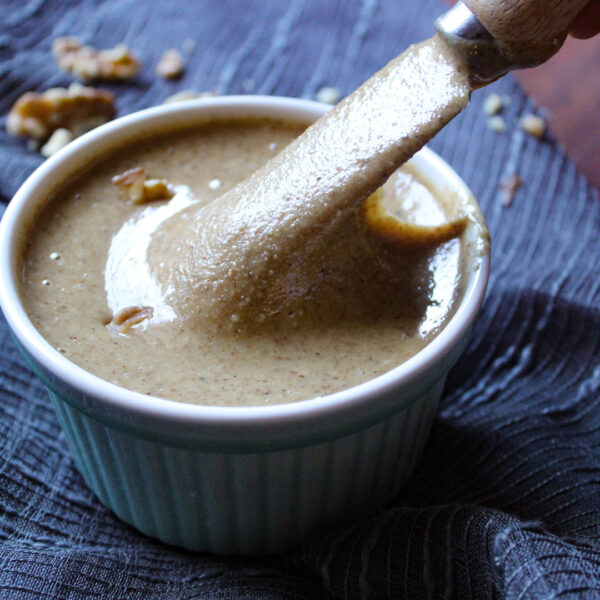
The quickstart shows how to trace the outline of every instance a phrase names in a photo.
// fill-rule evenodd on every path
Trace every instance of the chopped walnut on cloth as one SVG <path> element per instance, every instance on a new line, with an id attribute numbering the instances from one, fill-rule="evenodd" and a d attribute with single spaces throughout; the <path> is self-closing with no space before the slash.
<path id="1" fill-rule="evenodd" d="M 71 133 L 72 137 L 76 137 L 110 120 L 115 117 L 114 98 L 113 94 L 107 91 L 74 83 L 68 89 L 62 88 L 51 88 L 42 93 L 28 92 L 20 97 L 9 112 L 6 123 L 6 129 L 9 134 L 16 136 L 26 136 L 42 142 L 47 139 L 58 129 L 66 129 Z"/>
<path id="2" fill-rule="evenodd" d="M 514 173 L 507 177 L 500 183 L 498 187 L 502 206 L 507 207 L 511 206 L 517 192 L 525 183 L 518 173 Z"/>
<path id="3" fill-rule="evenodd" d="M 156 67 L 156 74 L 168 80 L 179 78 L 183 73 L 185 67 L 181 53 L 174 49 L 166 50 Z"/>
<path id="4" fill-rule="evenodd" d="M 532 114 L 526 114 L 521 118 L 519 122 L 521 129 L 531 136 L 540 139 L 544 138 L 546 131 L 546 123 L 542 117 Z"/>
<path id="5" fill-rule="evenodd" d="M 84 81 L 97 80 L 125 80 L 133 78 L 140 70 L 140 61 L 125 44 L 119 44 L 112 49 L 98 50 L 88 45 L 82 45 L 77 37 L 59 37 L 52 43 L 52 52 L 59 67 Z"/>
<path id="6" fill-rule="evenodd" d="M 71 131 L 65 128 L 60 128 L 55 130 L 46 143 L 41 147 L 40 152 L 41 155 L 47 158 L 53 155 L 73 140 L 73 135 Z"/>
<path id="7" fill-rule="evenodd" d="M 163 104 L 168 104 L 185 101 L 193 99 L 202 98 L 215 97 L 219 95 L 213 91 L 198 92 L 191 90 L 183 90 L 172 95 L 166 98 L 163 102 Z"/>
<path id="8" fill-rule="evenodd" d="M 175 193 L 174 187 L 164 179 L 151 179 L 147 178 L 147 173 L 144 168 L 138 167 L 129 170 L 112 178 L 112 182 L 117 188 L 122 197 L 128 202 L 132 204 L 142 204 L 153 201 L 170 199 Z"/>

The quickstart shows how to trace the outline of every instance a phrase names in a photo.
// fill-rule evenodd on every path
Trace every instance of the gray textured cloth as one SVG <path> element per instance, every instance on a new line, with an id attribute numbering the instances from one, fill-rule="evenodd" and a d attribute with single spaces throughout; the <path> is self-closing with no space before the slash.
<path id="1" fill-rule="evenodd" d="M 516 127 L 516 118 L 533 107 L 510 78 L 492 87 L 512 100 L 504 113 L 509 129 L 503 136 L 488 129 L 480 106 L 487 91 L 476 93 L 471 106 L 430 144 L 462 174 L 482 204 L 493 236 L 493 269 L 488 297 L 470 346 L 452 373 L 425 454 L 410 485 L 384 513 L 343 528 L 322 532 L 291 555 L 264 560 L 235 560 L 185 553 L 146 538 L 114 517 L 86 488 L 72 461 L 46 395 L 15 350 L 2 318 L 0 331 L 0 599 L 59 598 L 173 599 L 178 598 L 600 598 L 600 282 L 600 206 L 597 195 L 576 172 L 553 141 L 528 138 Z M 179 89 L 215 90 L 221 93 L 259 93 L 311 97 L 323 85 L 335 85 L 346 94 L 409 44 L 431 35 L 433 20 L 444 8 L 434 0 L 331 1 L 327 0 L 178 2 L 4 0 L 0 7 L 0 103 L 3 116 L 21 93 L 69 83 L 71 79 L 56 68 L 48 53 L 52 38 L 69 33 L 104 48 L 125 40 L 144 58 L 145 70 L 134 84 L 115 85 L 120 115 L 152 105 Z M 2 131 L 0 135 L 0 192 L 5 203 L 41 159 Z M 180 47 L 187 37 L 197 45 L 186 57 L 188 68 L 183 80 L 169 84 L 155 77 L 152 68 L 166 47 Z M 517 169 L 525 183 L 509 209 L 499 203 L 497 184 Z"/>

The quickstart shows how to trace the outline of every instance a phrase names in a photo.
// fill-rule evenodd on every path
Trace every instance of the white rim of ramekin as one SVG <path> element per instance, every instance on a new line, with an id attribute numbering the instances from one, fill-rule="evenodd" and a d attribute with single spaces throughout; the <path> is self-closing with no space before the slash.
<path id="1" fill-rule="evenodd" d="M 336 419 L 340 429 L 357 429 L 356 421 L 376 422 L 386 413 L 391 414 L 405 407 L 407 402 L 394 402 L 395 406 L 375 406 L 376 398 L 409 389 L 423 376 L 433 373 L 436 367 L 464 338 L 484 299 L 489 271 L 489 253 L 482 257 L 479 267 L 471 274 L 460 305 L 448 324 L 423 350 L 400 365 L 380 376 L 354 387 L 324 396 L 295 402 L 264 406 L 236 407 L 181 403 L 132 391 L 110 383 L 74 364 L 51 346 L 34 327 L 21 304 L 16 269 L 19 232 L 24 210 L 32 196 L 52 177 L 52 173 L 82 153 L 91 155 L 98 154 L 97 144 L 103 140 L 110 146 L 117 145 L 112 139 L 122 137 L 140 125 L 153 123 L 148 130 L 167 128 L 171 120 L 173 127 L 188 120 L 192 123 L 201 121 L 204 114 L 215 117 L 241 115 L 311 121 L 321 116 L 332 107 L 308 100 L 270 96 L 230 96 L 202 99 L 154 107 L 122 117 L 95 129 L 74 141 L 46 161 L 28 177 L 9 204 L 0 225 L 0 306 L 14 334 L 27 352 L 44 368 L 92 401 L 99 403 L 95 412 L 127 415 L 125 420 L 131 422 L 137 417 L 160 421 L 164 429 L 199 427 L 198 431 L 208 433 L 210 438 L 235 436 L 250 428 L 252 439 L 262 432 L 277 432 L 277 437 L 283 438 L 287 427 L 298 433 L 313 424 Z M 420 154 L 440 175 L 450 190 L 471 194 L 463 180 L 434 152 L 424 147 Z M 325 428 L 336 429 L 335 422 Z"/>

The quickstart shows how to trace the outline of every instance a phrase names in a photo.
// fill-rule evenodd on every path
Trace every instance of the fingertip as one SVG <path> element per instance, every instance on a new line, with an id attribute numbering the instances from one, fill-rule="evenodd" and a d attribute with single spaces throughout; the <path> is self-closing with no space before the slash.
<path id="1" fill-rule="evenodd" d="M 600 0 L 591 0 L 580 13 L 573 23 L 569 33 L 574 37 L 578 39 L 588 39 L 600 33 Z"/>

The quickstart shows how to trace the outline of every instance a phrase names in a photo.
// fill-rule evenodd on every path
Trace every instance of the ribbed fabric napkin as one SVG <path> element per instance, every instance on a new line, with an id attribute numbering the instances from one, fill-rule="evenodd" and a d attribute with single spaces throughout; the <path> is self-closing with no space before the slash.
<path id="1" fill-rule="evenodd" d="M 227 598 L 600 598 L 600 203 L 597 195 L 576 172 L 553 140 L 528 138 L 516 125 L 518 117 L 534 108 L 511 78 L 473 95 L 472 105 L 430 144 L 466 179 L 483 206 L 493 237 L 493 270 L 487 300 L 468 349 L 452 373 L 423 458 L 411 482 L 386 511 L 348 527 L 323 531 L 291 555 L 261 560 L 230 559 L 186 553 L 146 538 L 118 520 L 92 496 L 74 466 L 48 399 L 15 350 L 3 318 L 0 322 L 0 593 L 2 599 L 59 598 L 121 598 L 134 599 Z M 444 10 L 436 0 L 278 1 L 198 0 L 194 2 L 115 0 L 5 0 L 0 9 L 0 111 L 4 116 L 22 92 L 69 84 L 72 79 L 57 69 L 50 55 L 50 42 L 59 35 L 75 35 L 102 48 L 126 41 L 144 59 L 144 70 L 135 83 L 110 86 L 117 95 L 120 115 L 155 104 L 176 91 L 185 89 L 311 97 L 324 85 L 337 86 L 345 95 L 406 46 L 433 34 L 433 19 Z M 5 203 L 41 159 L 3 131 L 0 135 L 0 192 Z M 154 67 L 164 49 L 182 48 L 188 67 L 183 79 L 171 84 L 154 76 Z M 487 128 L 482 101 L 492 90 L 511 99 L 503 114 L 508 127 L 503 135 Z M 501 204 L 497 185 L 517 171 L 525 182 L 509 208 Z"/>

